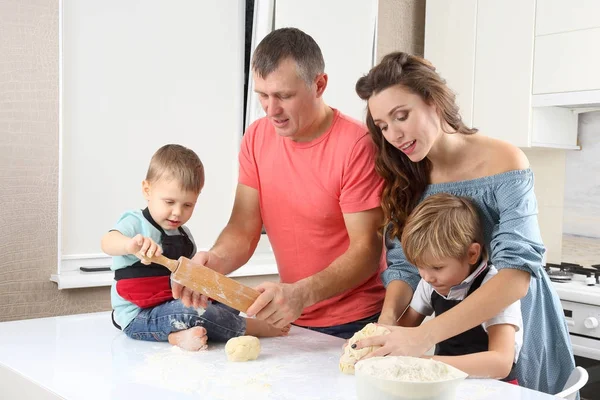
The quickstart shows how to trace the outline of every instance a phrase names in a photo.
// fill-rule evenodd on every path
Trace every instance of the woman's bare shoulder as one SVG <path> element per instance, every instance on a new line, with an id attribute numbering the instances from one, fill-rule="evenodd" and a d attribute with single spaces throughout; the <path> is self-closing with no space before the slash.
<path id="1" fill-rule="evenodd" d="M 507 142 L 482 135 L 478 135 L 477 141 L 480 152 L 479 154 L 487 158 L 488 173 L 492 175 L 514 170 L 521 170 L 529 168 L 530 165 L 527 157 L 521 149 Z"/>

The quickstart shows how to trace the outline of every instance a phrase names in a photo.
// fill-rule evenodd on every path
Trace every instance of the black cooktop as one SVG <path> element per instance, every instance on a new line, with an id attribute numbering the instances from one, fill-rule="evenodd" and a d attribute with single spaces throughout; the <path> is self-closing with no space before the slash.
<path id="1" fill-rule="evenodd" d="M 583 275 L 587 277 L 595 276 L 596 283 L 600 283 L 600 264 L 595 264 L 590 267 L 585 267 L 579 264 L 564 262 L 559 263 L 561 264 L 547 263 L 544 268 L 552 281 L 561 282 L 565 282 L 570 280 L 574 274 Z"/>

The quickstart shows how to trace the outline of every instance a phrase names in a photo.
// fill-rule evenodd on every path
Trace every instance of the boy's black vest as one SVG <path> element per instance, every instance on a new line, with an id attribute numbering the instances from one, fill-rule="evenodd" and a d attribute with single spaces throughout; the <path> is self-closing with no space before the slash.
<path id="1" fill-rule="evenodd" d="M 170 284 L 170 276 L 171 272 L 165 267 L 161 265 L 153 263 L 149 265 L 142 264 L 140 260 L 135 263 L 122 269 L 115 270 L 115 276 L 117 293 L 125 299 L 137 305 L 142 308 L 149 308 L 173 299 Z M 144 217 L 161 233 L 161 240 L 162 254 L 171 259 L 177 259 L 182 256 L 192 258 L 194 251 L 194 244 L 181 226 L 178 228 L 180 235 L 167 235 L 163 229 L 155 222 L 146 207 L 142 212 Z"/>
<path id="2" fill-rule="evenodd" d="M 439 343 L 435 346 L 435 355 L 448 356 L 453 356 L 470 354 L 479 352 L 488 351 L 488 335 L 480 324 L 479 325 L 471 329 Z M 431 302 L 436 316 L 438 316 L 454 307 L 462 301 L 460 300 L 448 300 L 441 296 L 434 290 L 431 296 Z M 486 267 L 473 281 L 465 298 L 480 287 L 485 277 L 489 271 L 489 267 Z M 514 370 L 516 365 L 514 363 L 510 373 L 503 381 L 513 381 L 515 378 Z"/>

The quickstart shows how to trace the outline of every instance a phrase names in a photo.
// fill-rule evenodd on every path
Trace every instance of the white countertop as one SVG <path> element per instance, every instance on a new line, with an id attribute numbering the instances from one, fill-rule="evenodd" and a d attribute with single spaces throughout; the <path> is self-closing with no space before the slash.
<path id="1" fill-rule="evenodd" d="M 222 344 L 211 344 L 206 352 L 185 352 L 166 343 L 145 342 L 132 340 L 113 327 L 110 321 L 110 312 L 97 313 L 0 323 L 0 398 L 42 398 L 39 394 L 34 397 L 25 396 L 33 387 L 49 395 L 43 398 L 83 399 L 163 400 L 168 399 L 266 399 L 289 400 L 294 399 L 347 400 L 356 398 L 354 377 L 339 373 L 338 362 L 344 340 L 293 326 L 289 337 L 277 338 L 261 338 L 262 353 L 256 361 L 241 363 L 228 362 Z M 555 397 L 493 380 L 466 379 L 459 388 L 456 400 L 497 400 L 504 399 L 537 400 L 550 399 Z"/>

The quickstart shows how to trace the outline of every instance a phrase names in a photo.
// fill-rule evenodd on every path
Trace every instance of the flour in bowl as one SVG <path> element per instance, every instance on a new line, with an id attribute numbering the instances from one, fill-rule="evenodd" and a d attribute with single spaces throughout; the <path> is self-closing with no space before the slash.
<path id="1" fill-rule="evenodd" d="M 382 379 L 405 382 L 437 382 L 467 377 L 465 373 L 451 366 L 441 362 L 429 359 L 397 356 L 389 356 L 385 357 L 376 357 L 361 361 L 354 366 L 359 373 Z"/>

